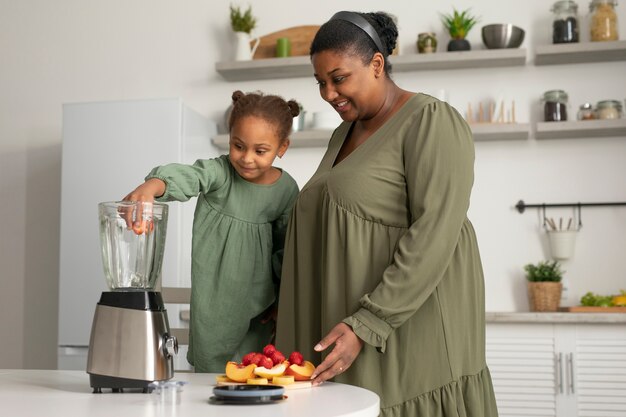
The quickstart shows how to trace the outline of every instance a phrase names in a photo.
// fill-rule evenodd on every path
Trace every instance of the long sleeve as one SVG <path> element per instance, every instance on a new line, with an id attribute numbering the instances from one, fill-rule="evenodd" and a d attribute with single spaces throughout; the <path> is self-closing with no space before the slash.
<path id="1" fill-rule="evenodd" d="M 294 183 L 290 191 L 291 195 L 287 206 L 279 218 L 274 221 L 272 225 L 273 237 L 272 259 L 273 275 L 274 281 L 278 287 L 280 282 L 283 258 L 285 239 L 290 216 L 299 191 L 297 185 Z"/>
<path id="2" fill-rule="evenodd" d="M 164 195 L 158 198 L 159 201 L 186 201 L 201 194 L 206 194 L 219 188 L 226 180 L 224 165 L 224 160 L 220 158 L 205 160 L 198 160 L 192 165 L 174 163 L 154 168 L 145 179 L 156 178 L 163 180 L 166 184 L 166 189 Z"/>
<path id="3" fill-rule="evenodd" d="M 386 269 L 378 286 L 370 293 L 363 296 L 360 301 L 361 308 L 353 315 L 344 320 L 366 342 L 384 352 L 386 340 L 390 333 L 411 317 L 434 291 L 446 271 L 456 247 L 467 212 L 473 180 L 474 151 L 471 131 L 459 114 L 449 104 L 434 102 L 427 105 L 408 130 L 404 142 L 403 152 L 408 204 L 411 215 L 411 225 L 399 241 L 393 257 L 393 261 Z"/>

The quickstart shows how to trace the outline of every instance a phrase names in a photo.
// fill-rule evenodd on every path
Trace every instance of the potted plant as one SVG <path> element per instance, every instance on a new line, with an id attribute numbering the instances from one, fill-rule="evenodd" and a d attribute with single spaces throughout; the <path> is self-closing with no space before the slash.
<path id="1" fill-rule="evenodd" d="M 536 264 L 528 264 L 523 267 L 526 273 L 529 301 L 531 311 L 557 311 L 560 304 L 562 289 L 562 281 L 563 272 L 560 265 L 557 261 L 542 261 Z"/>
<path id="2" fill-rule="evenodd" d="M 257 20 L 252 14 L 252 10 L 250 5 L 244 12 L 240 7 L 236 7 L 231 4 L 230 7 L 230 15 L 231 27 L 236 36 L 236 42 L 235 60 L 251 60 L 259 44 L 260 38 L 252 39 L 251 34 L 252 30 L 256 27 Z"/>
<path id="3" fill-rule="evenodd" d="M 252 10 L 250 5 L 245 11 L 242 11 L 240 7 L 236 7 L 230 4 L 230 14 L 231 26 L 234 32 L 243 32 L 251 35 L 252 30 L 256 27 L 257 20 L 252 14 Z"/>
<path id="4" fill-rule="evenodd" d="M 468 33 L 480 19 L 469 14 L 469 9 L 462 12 L 453 9 L 453 14 L 444 14 L 441 16 L 442 22 L 451 37 L 447 47 L 447 51 L 463 51 L 472 49 L 470 43 L 465 39 Z"/>

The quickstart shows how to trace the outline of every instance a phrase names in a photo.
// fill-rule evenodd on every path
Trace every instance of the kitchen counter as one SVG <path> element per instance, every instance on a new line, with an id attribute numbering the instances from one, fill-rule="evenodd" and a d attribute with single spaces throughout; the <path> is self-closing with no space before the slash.
<path id="1" fill-rule="evenodd" d="M 179 394 L 180 404 L 161 404 L 157 394 L 144 394 L 137 392 L 111 394 L 109 389 L 100 394 L 93 394 L 89 382 L 88 374 L 83 371 L 39 370 L 0 370 L 0 402 L 2 406 L 2 415 L 11 416 L 80 417 L 121 417 L 194 416 L 211 417 L 215 416 L 230 417 L 276 417 L 285 416 L 312 417 L 329 416 L 374 417 L 379 415 L 379 398 L 375 393 L 361 388 L 343 384 L 328 382 L 314 388 L 286 390 L 287 399 L 275 404 L 261 405 L 209 405 L 216 374 L 177 373 L 173 380 L 188 382 Z"/>
<path id="2" fill-rule="evenodd" d="M 626 324 L 626 313 L 583 313 L 561 312 L 486 312 L 486 322 L 489 323 L 594 323 L 617 324 Z"/>

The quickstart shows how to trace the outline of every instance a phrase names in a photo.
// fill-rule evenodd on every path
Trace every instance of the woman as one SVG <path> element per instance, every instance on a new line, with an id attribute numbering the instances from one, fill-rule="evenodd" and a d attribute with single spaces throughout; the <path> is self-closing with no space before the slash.
<path id="1" fill-rule="evenodd" d="M 396 45 L 397 29 L 392 19 L 384 13 L 339 12 L 319 29 L 311 46 L 311 58 L 321 95 L 345 120 L 334 132 L 318 170 L 302 190 L 293 209 L 288 229 L 282 277 L 278 322 L 277 345 L 286 350 L 300 349 L 305 356 L 319 364 L 321 351 L 325 357 L 313 373 L 314 385 L 330 379 L 371 389 L 380 395 L 382 416 L 498 416 L 490 376 L 485 360 L 484 284 L 482 268 L 474 230 L 466 215 L 473 181 L 474 150 L 471 131 L 460 115 L 450 106 L 427 95 L 417 94 L 399 88 L 391 79 L 388 57 Z"/>

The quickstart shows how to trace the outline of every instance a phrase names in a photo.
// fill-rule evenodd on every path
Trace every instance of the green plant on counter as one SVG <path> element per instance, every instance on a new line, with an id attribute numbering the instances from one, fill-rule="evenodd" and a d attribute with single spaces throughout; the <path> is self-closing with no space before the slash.
<path id="1" fill-rule="evenodd" d="M 528 264 L 523 267 L 526 272 L 526 277 L 529 282 L 560 282 L 564 271 L 561 270 L 560 264 L 556 261 L 543 261 L 536 264 Z"/>
<path id="2" fill-rule="evenodd" d="M 231 4 L 230 7 L 230 17 L 232 30 L 236 32 L 244 32 L 250 34 L 252 30 L 256 27 L 257 20 L 252 14 L 251 6 L 248 7 L 244 13 L 240 7 L 236 7 Z"/>
<path id="3" fill-rule="evenodd" d="M 441 19 L 444 26 L 452 39 L 465 39 L 468 33 L 480 19 L 477 17 L 469 14 L 470 8 L 460 13 L 455 9 L 453 9 L 453 14 L 441 14 Z"/>

